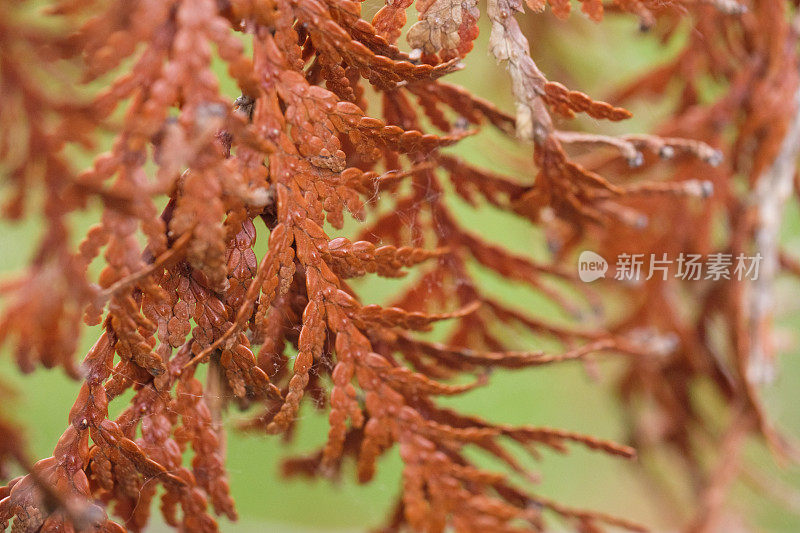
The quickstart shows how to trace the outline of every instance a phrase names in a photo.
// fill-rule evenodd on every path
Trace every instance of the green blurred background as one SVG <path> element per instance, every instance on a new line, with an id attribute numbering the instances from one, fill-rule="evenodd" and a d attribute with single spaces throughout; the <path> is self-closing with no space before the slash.
<path id="1" fill-rule="evenodd" d="M 277 532 L 358 531 L 380 524 L 390 510 L 399 489 L 400 462 L 395 449 L 380 463 L 377 478 L 365 487 L 355 483 L 352 469 L 348 469 L 340 482 L 284 480 L 279 475 L 280 458 L 311 450 L 325 441 L 328 419 L 306 405 L 295 441 L 287 446 L 276 437 L 229 434 L 227 459 L 233 493 L 241 517 L 238 523 L 221 522 L 223 531 L 273 531 Z M 447 402 L 463 410 L 500 422 L 557 427 L 587 433 L 608 439 L 624 439 L 622 412 L 613 391 L 621 362 L 608 358 L 600 360 L 601 380 L 592 380 L 580 363 L 493 374 L 491 385 Z M 567 23 L 547 17 L 547 27 L 560 38 L 546 38 L 547 48 L 532 38 L 533 57 L 548 76 L 599 98 L 647 67 L 665 61 L 679 49 L 680 35 L 665 47 L 655 39 L 639 33 L 635 18 L 608 16 L 604 24 L 594 25 L 576 13 Z M 541 462 L 527 464 L 542 476 L 534 491 L 570 505 L 598 509 L 650 523 L 656 531 L 666 531 L 674 518 L 673 511 L 660 507 L 652 485 L 643 477 L 638 465 L 574 447 L 567 456 L 544 452 Z M 80 386 L 57 369 L 21 377 L 5 348 L 0 355 L 0 374 L 19 392 L 11 406 L 2 406 L 28 428 L 26 436 L 33 456 L 48 457 L 67 422 L 67 414 Z M 785 339 L 778 382 L 763 391 L 770 413 L 787 434 L 800 437 L 800 411 L 795 388 L 800 382 L 796 332 L 800 323 L 800 294 L 792 281 L 782 280 L 779 292 L 780 338 Z M 542 235 L 528 224 L 487 206 L 475 211 L 452 197 L 450 204 L 468 228 L 517 252 L 543 259 L 547 256 Z M 529 147 L 519 146 L 488 129 L 479 136 L 467 139 L 451 151 L 475 163 L 530 179 L 532 168 Z M 484 25 L 474 51 L 466 58 L 466 68 L 451 78 L 507 110 L 513 110 L 507 74 L 489 58 L 486 43 L 489 29 Z M 764 531 L 785 532 L 800 531 L 799 516 L 766 498 L 762 491 L 741 483 L 731 496 L 741 503 L 747 517 Z M 43 225 L 40 220 L 30 219 L 18 225 L 0 224 L 0 272 L 8 275 L 23 267 L 34 249 Z M 561 321 L 558 311 L 532 291 L 513 285 L 476 267 L 475 274 L 482 284 L 514 305 Z M 633 105 L 634 120 L 612 125 L 589 119 L 576 120 L 573 127 L 613 133 L 647 131 L 663 114 L 665 105 Z M 368 279 L 353 284 L 367 303 L 386 302 L 403 282 Z M 798 470 L 780 471 L 758 442 L 748 445 L 747 455 L 785 482 L 800 488 Z M 800 254 L 800 216 L 795 205 L 789 206 L 783 240 L 789 250 Z M 518 349 L 552 349 L 553 345 L 519 331 L 509 331 Z M 76 215 L 72 221 L 73 234 L 78 236 L 99 217 L 98 209 Z M 655 467 L 674 487 L 685 481 L 668 457 Z M 217 68 L 224 90 L 232 99 L 239 95 L 220 64 Z M 89 348 L 97 334 L 97 328 L 86 328 L 82 336 L 82 352 Z M 75 153 L 75 166 L 87 165 L 93 154 Z M 700 384 L 695 398 L 714 408 Z M 244 416 L 233 410 L 228 413 L 229 427 Z M 364 5 L 368 16 L 377 9 L 374 1 Z M 678 494 L 678 505 L 687 505 L 686 494 Z M 264 253 L 263 234 L 257 253 Z M 344 233 L 357 227 L 351 222 Z M 164 529 L 157 522 L 152 530 Z"/>

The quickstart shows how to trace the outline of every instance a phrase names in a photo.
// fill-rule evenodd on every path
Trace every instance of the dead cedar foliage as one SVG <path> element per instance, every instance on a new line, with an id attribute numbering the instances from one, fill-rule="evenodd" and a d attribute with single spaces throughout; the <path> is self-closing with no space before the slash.
<path id="1" fill-rule="evenodd" d="M 713 531 L 732 511 L 723 494 L 747 468 L 740 451 L 747 435 L 761 436 L 783 457 L 794 453 L 767 418 L 758 396 L 758 383 L 775 373 L 770 333 L 772 280 L 780 269 L 800 270 L 776 241 L 781 209 L 796 184 L 798 66 L 795 3 L 775 0 L 580 0 L 582 12 L 599 22 L 605 11 L 623 12 L 666 42 L 688 26 L 688 37 L 679 55 L 621 89 L 610 104 L 548 79 L 534 63 L 523 28 L 549 8 L 557 18 L 570 15 L 569 0 L 526 0 L 494 0 L 388 0 L 370 22 L 362 18 L 360 2 L 340 0 L 52 0 L 42 12 L 26 1 L 0 3 L 0 159 L 7 194 L 3 214 L 9 221 L 31 216 L 29 196 L 39 193 L 46 230 L 28 269 L 0 287 L 4 305 L 0 336 L 23 372 L 60 366 L 83 384 L 52 457 L 33 463 L 26 455 L 21 430 L 0 410 L 0 462 L 14 461 L 30 473 L 0 488 L 0 522 L 14 531 L 142 531 L 156 506 L 167 523 L 182 531 L 217 531 L 216 515 L 237 518 L 227 479 L 221 413 L 227 403 L 253 413 L 244 430 L 290 435 L 304 400 L 329 413 L 329 434 L 317 454 L 285 461 L 286 475 L 337 476 L 345 460 L 354 461 L 359 482 L 370 482 L 381 455 L 399 452 L 404 464 L 400 494 L 385 531 L 540 531 L 554 515 L 579 532 L 601 531 L 606 525 L 641 532 L 645 526 L 615 516 L 569 507 L 517 484 L 524 469 L 515 453 L 579 445 L 628 459 L 635 448 L 560 429 L 507 426 L 444 408 L 435 399 L 490 384 L 489 371 L 584 360 L 599 352 L 619 353 L 627 368 L 619 388 L 630 416 L 630 443 L 646 454 L 672 447 L 681 453 L 697 506 L 676 516 L 690 531 Z M 689 300 L 672 298 L 682 281 L 671 278 L 616 289 L 624 316 L 602 328 L 562 325 L 494 296 L 471 274 L 474 263 L 541 293 L 569 313 L 577 309 L 574 292 L 598 306 L 597 295 L 578 282 L 569 260 L 584 242 L 610 258 L 619 253 L 764 253 L 767 271 L 757 284 L 726 280 L 692 285 Z M 522 217 L 546 231 L 554 256 L 537 262 L 468 231 L 446 205 L 449 194 Z M 510 114 L 446 81 L 473 48 L 480 17 L 488 17 L 490 53 L 508 69 L 517 108 Z M 489 127 L 533 146 L 534 172 L 516 179 L 455 156 L 446 148 Z M 578 114 L 616 122 L 632 116 L 621 104 L 633 98 L 661 98 L 674 85 L 681 88 L 668 119 L 654 134 L 614 136 L 558 129 Z M 412 269 L 418 273 L 391 306 L 365 305 L 347 280 L 368 275 L 400 277 Z M 520 327 L 563 344 L 562 353 L 513 352 L 502 328 Z M 690 384 L 707 381 L 729 411 L 721 432 L 691 400 Z M 71 145 L 93 149 L 101 132 L 115 141 L 88 169 L 75 171 L 66 153 Z M 102 207 L 102 217 L 84 236 L 70 233 L 69 216 L 94 204 Z M 82 322 L 102 324 L 103 333 L 79 365 L 75 356 Z M 481 449 L 507 466 L 507 473 L 488 471 L 469 462 L 468 448 Z M 222 94 L 212 61 L 222 62 L 242 94 L 235 100 Z M 349 215 L 361 222 L 359 233 L 349 238 L 328 236 Z M 453 324 L 442 343 L 418 335 L 442 320 Z M 109 403 L 132 389 L 131 403 L 116 419 L 109 416 Z M 707 327 L 710 318 L 721 322 L 729 344 L 716 347 Z M 700 96 L 700 86 L 710 75 L 722 89 L 710 99 Z M 416 19 L 405 34 L 410 53 L 397 46 L 413 8 Z M 721 242 L 710 234 L 720 218 L 729 228 Z M 89 265 L 99 257 L 104 267 L 97 280 L 88 275 Z M 253 248 L 258 239 L 268 240 L 268 251 L 259 259 Z M 208 367 L 205 384 L 194 375 L 201 364 Z M 733 176 L 744 176 L 744 193 L 735 187 Z"/>

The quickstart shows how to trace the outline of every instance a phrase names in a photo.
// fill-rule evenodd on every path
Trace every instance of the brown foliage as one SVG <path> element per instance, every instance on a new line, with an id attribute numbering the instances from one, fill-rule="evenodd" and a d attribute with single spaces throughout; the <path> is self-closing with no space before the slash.
<path id="1" fill-rule="evenodd" d="M 476 207 L 484 202 L 545 227 L 560 261 L 586 236 L 602 244 L 607 258 L 617 251 L 710 251 L 711 215 L 721 211 L 734 228 L 723 250 L 743 251 L 759 228 L 758 208 L 735 196 L 729 175 L 747 172 L 752 190 L 778 159 L 792 125 L 788 105 L 797 91 L 796 37 L 781 1 L 759 0 L 748 14 L 733 1 L 581 1 L 583 13 L 599 21 L 605 9 L 628 11 L 669 36 L 695 10 L 689 22 L 702 28 L 703 42 L 693 36 L 675 62 L 647 75 L 618 96 L 660 95 L 673 78 L 684 86 L 679 106 L 659 135 L 606 136 L 558 130 L 553 115 L 623 121 L 631 112 L 548 80 L 534 62 L 517 19 L 522 0 L 488 0 L 489 49 L 510 73 L 517 111 L 513 117 L 441 78 L 458 69 L 478 34 L 478 1 L 417 0 L 418 21 L 407 32 L 410 54 L 396 47 L 412 1 L 388 1 L 370 23 L 361 18 L 360 3 L 348 0 L 118 0 L 111 2 L 57 0 L 49 4 L 50 26 L 24 15 L 25 2 L 0 4 L 0 70 L 2 93 L 0 153 L 12 195 L 3 212 L 10 220 L 24 217 L 29 190 L 42 190 L 47 229 L 29 270 L 1 288 L 6 304 L 0 339 L 14 350 L 20 370 L 60 366 L 84 382 L 53 456 L 30 466 L 17 429 L 0 418 L 0 460 L 13 459 L 31 472 L 0 489 L 0 521 L 17 531 L 142 530 L 157 499 L 166 523 L 185 531 L 217 531 L 214 514 L 236 519 L 224 463 L 224 432 L 219 418 L 226 402 L 262 411 L 243 426 L 250 431 L 290 434 L 307 395 L 329 413 L 329 437 L 317 454 L 285 462 L 286 475 L 336 476 L 346 458 L 355 460 L 360 483 L 372 479 L 379 458 L 397 447 L 404 464 L 397 508 L 385 530 L 523 531 L 544 529 L 543 512 L 558 515 L 577 531 L 597 531 L 606 524 L 640 532 L 642 525 L 598 512 L 574 509 L 514 485 L 509 476 L 472 465 L 465 451 L 476 446 L 507 465 L 509 472 L 525 473 L 508 444 L 516 443 L 535 457 L 540 447 L 564 452 L 570 443 L 629 459 L 636 454 L 631 447 L 560 429 L 506 426 L 443 408 L 435 397 L 461 394 L 489 382 L 489 370 L 582 360 L 601 350 L 630 355 L 622 391 L 625 400 L 644 395 L 666 424 L 651 436 L 634 423 L 632 443 L 645 449 L 662 444 L 676 446 L 704 487 L 693 530 L 708 530 L 721 513 L 719 494 L 737 473 L 723 467 L 705 476 L 690 437 L 706 421 L 692 409 L 685 382 L 709 377 L 737 416 L 721 439 L 722 462 L 738 454 L 744 435 L 757 431 L 782 453 L 788 450 L 765 416 L 750 376 L 769 364 L 764 329 L 768 320 L 737 282 L 709 285 L 694 295 L 701 317 L 719 314 L 726 320 L 735 363 L 725 366 L 715 357 L 702 323 L 687 323 L 657 280 L 632 293 L 625 320 L 605 330 L 562 326 L 510 307 L 478 285 L 468 270 L 473 262 L 539 292 L 569 313 L 578 305 L 552 282 L 576 282 L 565 262 L 536 262 L 470 233 L 449 209 L 444 198 L 454 193 Z M 442 150 L 487 125 L 533 143 L 536 174 L 523 181 L 475 166 Z M 371 274 L 401 278 L 410 268 L 421 272 L 391 306 L 365 305 L 346 280 Z M 498 331 L 509 323 L 561 342 L 563 353 L 514 352 Z M 73 173 L 64 148 L 77 143 L 92 148 L 101 129 L 114 132 L 113 147 L 84 172 Z M 67 223 L 69 215 L 99 201 L 103 217 L 73 250 Z M 41 86 L 60 67 L 104 86 L 95 94 Z M 695 76 L 709 72 L 725 80 L 729 92 L 711 106 L 698 102 Z M 104 331 L 79 368 L 74 359 L 82 317 Z M 216 53 L 242 92 L 235 102 L 222 95 L 210 62 Z M 526 0 L 529 8 L 566 17 L 571 7 L 567 0 Z M 670 159 L 667 181 L 628 181 L 659 162 Z M 441 320 L 455 325 L 442 344 L 415 335 Z M 359 236 L 331 238 L 331 228 L 342 229 L 346 212 L 363 223 Z M 109 417 L 109 403 L 131 389 L 132 402 L 118 417 Z M 689 178 L 710 174 L 716 193 L 699 211 L 693 198 L 709 196 L 710 184 Z M 665 356 L 658 340 L 677 331 L 677 348 Z M 87 268 L 102 252 L 104 269 L 94 281 Z M 253 249 L 259 238 L 268 238 L 268 250 L 259 261 Z M 567 150 L 578 143 L 594 150 L 580 159 Z M 202 363 L 208 366 L 206 385 L 194 375 Z M 722 132 L 729 125 L 737 134 L 731 145 Z"/>

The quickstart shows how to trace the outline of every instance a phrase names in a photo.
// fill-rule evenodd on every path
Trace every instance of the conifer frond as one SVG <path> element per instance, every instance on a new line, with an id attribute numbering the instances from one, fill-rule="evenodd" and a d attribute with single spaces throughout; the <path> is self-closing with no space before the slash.
<path id="1" fill-rule="evenodd" d="M 385 531 L 542 531 L 554 514 L 577 531 L 600 531 L 604 525 L 644 532 L 637 522 L 564 505 L 510 482 L 512 473 L 532 478 L 517 455 L 519 446 L 536 458 L 541 447 L 565 453 L 572 444 L 628 460 L 637 456 L 633 447 L 567 429 L 505 425 L 443 407 L 440 398 L 492 386 L 491 371 L 580 361 L 590 369 L 595 354 L 611 352 L 624 363 L 620 391 L 631 419 L 631 443 L 647 452 L 663 445 L 677 449 L 698 486 L 693 531 L 710 531 L 722 514 L 719 496 L 735 479 L 745 437 L 755 433 L 787 457 L 794 452 L 769 419 L 758 395 L 758 378 L 773 375 L 768 299 L 779 266 L 797 274 L 800 266 L 777 246 L 777 224 L 766 212 L 782 210 L 793 183 L 799 125 L 797 35 L 784 2 L 716 0 L 580 0 L 582 12 L 598 22 L 608 10 L 632 13 L 645 29 L 663 26 L 665 40 L 683 24 L 691 27 L 683 52 L 603 102 L 545 77 L 531 56 L 521 0 L 471 0 L 388 0 L 369 23 L 362 18 L 361 3 L 349 0 L 52 0 L 44 15 L 27 16 L 32 0 L 0 3 L 0 159 L 8 192 L 2 216 L 14 221 L 30 215 L 33 191 L 40 195 L 45 228 L 28 269 L 1 285 L 0 343 L 11 350 L 21 372 L 57 367 L 83 382 L 52 456 L 32 464 L 25 454 L 21 430 L 0 410 L 0 470 L 13 461 L 28 473 L 0 488 L 0 524 L 16 531 L 141 531 L 157 502 L 166 524 L 183 531 L 217 532 L 217 517 L 237 518 L 225 464 L 225 430 L 220 417 L 230 403 L 252 414 L 242 429 L 291 437 L 304 401 L 328 412 L 328 438 L 314 454 L 285 461 L 284 474 L 335 477 L 353 459 L 358 482 L 370 482 L 383 455 L 398 452 L 403 465 L 398 503 Z M 764 253 L 772 270 L 754 290 L 728 279 L 690 291 L 695 313 L 684 313 L 673 293 L 678 280 L 648 279 L 637 287 L 616 286 L 624 304 L 618 324 L 588 325 L 580 316 L 603 311 L 597 293 L 581 283 L 567 260 L 582 242 L 593 242 L 606 258 L 624 251 Z M 456 195 L 474 207 L 489 205 L 545 230 L 555 259 L 511 252 L 498 236 L 481 235 L 457 216 L 448 197 Z M 490 23 L 489 52 L 508 69 L 516 108 L 512 114 L 444 79 L 462 68 L 477 39 L 480 16 Z M 661 96 L 674 84 L 683 88 L 672 115 L 657 132 L 616 136 L 562 129 L 580 112 L 595 120 L 624 121 L 632 114 L 619 104 L 636 96 Z M 446 151 L 488 125 L 528 147 L 535 170 L 513 177 Z M 707 382 L 734 416 L 719 442 L 720 465 L 709 475 L 694 441 L 709 420 L 692 406 L 691 384 Z M 473 274 L 475 265 L 540 295 L 563 317 L 502 300 Z M 372 275 L 399 278 L 413 272 L 394 301 L 378 306 L 352 279 Z M 69 153 L 78 146 L 93 150 L 106 132 L 114 142 L 85 171 L 74 171 Z M 520 351 L 506 332 L 520 329 L 558 343 L 560 349 Z M 82 319 L 103 329 L 80 366 L 75 359 Z M 69 217 L 94 205 L 101 214 L 85 235 L 72 235 Z M 729 357 L 718 357 L 707 323 L 719 317 L 731 342 Z M 529 10 L 568 17 L 569 0 L 526 0 Z M 719 99 L 708 104 L 697 96 L 707 74 L 726 87 Z M 505 471 L 493 471 L 471 460 L 474 448 L 490 454 Z M 637 409 L 644 404 L 656 412 L 664 427 L 648 429 Z M 712 243 L 712 228 L 721 218 L 730 227 L 719 250 Z M 418 18 L 406 33 L 411 53 L 397 45 L 413 4 Z M 451 327 L 436 343 L 421 335 L 440 321 Z M 220 75 L 236 83 L 236 95 L 222 94 Z M 734 186 L 736 173 L 748 176 L 744 198 Z M 207 365 L 207 383 L 196 378 L 199 365 Z M 95 259 L 103 265 L 98 277 L 89 272 Z M 109 411 L 127 393 L 128 407 Z M 256 252 L 260 241 L 269 243 L 261 259 Z"/>

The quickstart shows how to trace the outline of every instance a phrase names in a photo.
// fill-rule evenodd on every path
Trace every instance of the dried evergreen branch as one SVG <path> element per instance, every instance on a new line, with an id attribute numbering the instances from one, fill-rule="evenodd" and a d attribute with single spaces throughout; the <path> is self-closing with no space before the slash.
<path id="1" fill-rule="evenodd" d="M 604 513 L 575 509 L 511 484 L 510 473 L 527 473 L 508 444 L 565 451 L 571 443 L 625 459 L 636 456 L 632 447 L 562 429 L 503 425 L 441 407 L 436 399 L 490 384 L 489 371 L 590 359 L 595 352 L 616 351 L 627 363 L 623 397 L 650 396 L 672 425 L 659 440 L 678 447 L 695 473 L 700 467 L 688 434 L 703 418 L 691 410 L 686 380 L 707 378 L 742 411 L 721 448 L 722 459 L 736 458 L 744 435 L 757 430 L 777 449 L 786 451 L 745 375 L 757 336 L 741 326 L 752 319 L 742 285 L 719 284 L 699 295 L 700 318 L 723 315 L 734 343 L 732 369 L 713 358 L 703 324 L 687 324 L 663 285 L 649 283 L 642 306 L 615 328 L 562 323 L 502 301 L 471 275 L 474 264 L 532 289 L 572 317 L 597 300 L 562 261 L 584 236 L 595 238 L 608 256 L 620 246 L 707 249 L 711 216 L 684 211 L 698 195 L 708 210 L 724 212 L 733 227 L 727 250 L 743 252 L 755 227 L 724 172 L 779 173 L 782 186 L 790 160 L 784 100 L 766 96 L 797 93 L 796 39 L 781 3 L 762 1 L 746 12 L 735 2 L 674 2 L 697 13 L 691 20 L 714 45 L 705 51 L 693 32 L 684 54 L 621 94 L 660 93 L 673 76 L 688 85 L 674 120 L 656 135 L 607 136 L 556 129 L 554 116 L 624 121 L 632 113 L 547 79 L 533 60 L 518 19 L 522 0 L 488 0 L 489 50 L 509 70 L 517 111 L 512 115 L 442 79 L 461 67 L 477 36 L 480 7 L 474 0 L 418 0 L 418 20 L 407 33 L 411 54 L 397 47 L 412 1 L 387 1 L 370 24 L 361 17 L 361 3 L 349 0 L 116 0 L 111 2 L 55 0 L 48 3 L 47 24 L 24 14 L 32 1 L 0 4 L 0 158 L 9 192 L 5 218 L 23 218 L 32 191 L 42 192 L 45 232 L 28 270 L 0 288 L 6 306 L 0 325 L 0 342 L 12 349 L 21 371 L 60 366 L 83 382 L 53 456 L 31 465 L 23 457 L 20 432 L 0 414 L 0 461 L 16 460 L 29 474 L 0 488 L 0 523 L 17 531 L 139 531 L 146 527 L 157 498 L 165 523 L 182 531 L 218 531 L 216 516 L 237 517 L 227 477 L 221 412 L 228 403 L 259 412 L 243 425 L 252 432 L 291 435 L 303 403 L 311 399 L 328 412 L 329 436 L 317 453 L 285 463 L 285 473 L 335 477 L 348 457 L 354 459 L 360 483 L 372 479 L 379 458 L 395 450 L 404 461 L 399 502 L 387 530 L 521 531 L 545 529 L 543 511 L 559 516 L 578 531 L 597 531 L 605 525 L 643 532 L 643 525 Z M 517 254 L 466 229 L 447 204 L 450 188 L 475 207 L 487 203 L 555 232 L 556 263 Z M 536 176 L 512 177 L 473 165 L 444 151 L 487 124 L 532 144 Z M 645 23 L 681 24 L 677 12 L 656 0 L 581 0 L 582 11 L 598 21 L 607 7 L 632 13 Z M 420 273 L 389 306 L 372 305 L 348 280 L 372 274 L 400 278 L 410 269 Z M 716 479 L 705 479 L 696 525 L 713 524 L 721 512 L 720 497 L 737 473 L 722 460 Z M 731 85 L 719 103 L 704 107 L 693 99 L 696 61 Z M 113 135 L 111 148 L 80 174 L 72 171 L 67 153 L 72 146 L 93 147 L 103 131 Z M 554 353 L 514 350 L 503 327 L 515 326 L 564 345 Z M 102 208 L 99 220 L 73 249 L 68 217 L 94 203 Z M 620 182 L 619 175 L 652 167 L 656 154 L 670 170 L 667 181 Z M 74 359 L 83 318 L 104 331 L 78 367 Z M 614 157 L 584 162 L 564 149 L 578 143 L 591 150 L 616 149 Z M 507 472 L 488 471 L 467 459 L 477 447 L 505 464 Z M 527 0 L 530 9 L 568 16 L 568 0 Z M 242 95 L 223 95 L 213 65 L 218 58 Z M 418 333 L 443 320 L 452 327 L 441 342 L 422 340 Z M 348 213 L 361 224 L 358 236 L 331 238 Z M 109 415 L 109 404 L 129 391 L 130 403 L 117 417 Z M 665 236 L 674 218 L 701 229 Z M 735 145 L 725 146 L 720 120 L 737 129 Z M 210 367 L 206 386 L 194 376 L 201 363 Z M 253 248 L 266 238 L 269 249 L 259 261 Z M 104 267 L 96 280 L 88 271 L 97 258 Z"/>

